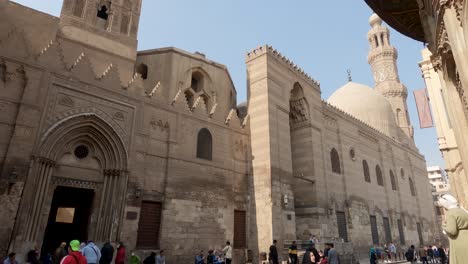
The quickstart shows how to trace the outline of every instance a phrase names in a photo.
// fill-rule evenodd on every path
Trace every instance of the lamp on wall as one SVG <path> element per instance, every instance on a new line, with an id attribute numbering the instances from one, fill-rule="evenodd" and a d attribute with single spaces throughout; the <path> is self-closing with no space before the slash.
<path id="1" fill-rule="evenodd" d="M 140 198 L 141 194 L 141 190 L 142 192 L 141 188 L 137 187 L 136 187 L 134 191 L 134 195 L 137 199 Z"/>
<path id="2" fill-rule="evenodd" d="M 285 194 L 283 198 L 284 205 L 287 206 L 289 201 L 289 198 L 287 194 Z"/>

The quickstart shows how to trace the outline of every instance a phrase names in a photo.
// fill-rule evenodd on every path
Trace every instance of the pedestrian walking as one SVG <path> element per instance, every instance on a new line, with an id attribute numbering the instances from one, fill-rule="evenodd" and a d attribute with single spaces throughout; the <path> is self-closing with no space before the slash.
<path id="1" fill-rule="evenodd" d="M 273 240 L 273 244 L 270 246 L 269 251 L 269 259 L 270 263 L 274 264 L 278 264 L 278 254 L 276 244 L 277 244 L 277 240 Z"/>
<path id="2" fill-rule="evenodd" d="M 59 247 L 55 250 L 53 258 L 53 263 L 55 264 L 59 264 L 63 258 L 67 255 L 66 242 L 62 242 Z"/>
<path id="3" fill-rule="evenodd" d="M 225 260 L 226 264 L 231 264 L 232 260 L 232 248 L 229 241 L 228 242 L 227 240 L 226 245 L 223 250 L 222 250 L 225 256 Z"/>
<path id="4" fill-rule="evenodd" d="M 165 264 L 165 259 L 164 250 L 160 250 L 160 251 L 156 258 L 156 264 Z"/>
<path id="5" fill-rule="evenodd" d="M 370 250 L 369 254 L 369 258 L 370 264 L 377 264 L 378 259 L 376 251 L 374 247 L 371 247 Z"/>
<path id="6" fill-rule="evenodd" d="M 213 254 L 213 250 L 209 250 L 208 253 L 207 260 L 207 264 L 214 264 L 215 262 L 215 258 L 217 257 Z"/>
<path id="7" fill-rule="evenodd" d="M 332 243 L 327 243 L 326 246 L 329 249 L 328 252 L 327 262 L 330 264 L 339 264 L 339 257 L 338 253 L 334 248 L 334 244 Z"/>
<path id="8" fill-rule="evenodd" d="M 141 262 L 141 258 L 136 254 L 134 254 L 136 253 L 132 251 L 130 256 L 129 263 L 132 264 L 142 264 Z"/>
<path id="9" fill-rule="evenodd" d="M 320 263 L 321 258 L 316 248 L 314 243 L 311 243 L 309 247 L 304 254 L 302 263 L 305 264 L 316 264 Z"/>
<path id="10" fill-rule="evenodd" d="M 418 251 L 418 253 L 420 260 L 422 263 L 423 264 L 428 264 L 427 253 L 427 248 L 425 247 L 420 247 Z"/>
<path id="11" fill-rule="evenodd" d="M 8 256 L 3 262 L 3 264 L 18 264 L 18 263 L 16 259 L 16 254 L 17 253 L 11 252 Z"/>
<path id="12" fill-rule="evenodd" d="M 391 257 L 391 260 L 396 260 L 397 252 L 396 247 L 394 243 L 390 243 L 389 248 L 390 253 Z"/>
<path id="13" fill-rule="evenodd" d="M 411 264 L 416 264 L 417 259 L 416 257 L 415 246 L 413 245 L 411 245 L 409 249 L 406 251 L 405 256 L 407 260 L 411 262 Z"/>
<path id="14" fill-rule="evenodd" d="M 289 248 L 289 252 L 290 263 L 292 264 L 296 264 L 298 263 L 298 259 L 297 248 L 296 241 L 293 241 L 290 247 Z"/>
<path id="15" fill-rule="evenodd" d="M 199 254 L 195 257 L 195 264 L 205 264 L 205 259 L 203 250 L 201 250 Z"/>
<path id="16" fill-rule="evenodd" d="M 96 246 L 92 240 L 90 240 L 83 248 L 81 251 L 82 251 L 82 255 L 86 258 L 88 264 L 99 264 L 100 262 L 99 263 L 101 256 L 101 252 L 97 246 Z"/>
<path id="17" fill-rule="evenodd" d="M 101 250 L 101 257 L 99 261 L 100 264 L 111 264 L 111 263 L 113 259 L 114 252 L 114 248 L 111 244 L 110 242 L 106 242 L 103 246 Z"/>
<path id="18" fill-rule="evenodd" d="M 123 243 L 121 242 L 119 242 L 117 246 L 117 252 L 115 260 L 115 264 L 124 264 L 126 259 L 126 249 Z"/>
<path id="19" fill-rule="evenodd" d="M 151 252 L 151 254 L 144 259 L 143 264 L 156 264 L 156 254 L 155 252 Z"/>
<path id="20" fill-rule="evenodd" d="M 439 256 L 440 262 L 442 264 L 446 264 L 448 259 L 447 256 L 446 252 L 445 254 L 445 249 L 441 247 L 438 247 Z M 466 248 L 466 245 L 465 246 Z"/>
<path id="21" fill-rule="evenodd" d="M 40 263 L 38 259 L 38 253 L 36 249 L 34 249 L 30 250 L 27 254 L 26 261 L 28 264 L 38 264 Z"/>
<path id="22" fill-rule="evenodd" d="M 69 244 L 68 255 L 66 256 L 62 259 L 60 264 L 87 264 L 87 261 L 80 251 L 80 242 L 77 240 L 72 240 Z"/>

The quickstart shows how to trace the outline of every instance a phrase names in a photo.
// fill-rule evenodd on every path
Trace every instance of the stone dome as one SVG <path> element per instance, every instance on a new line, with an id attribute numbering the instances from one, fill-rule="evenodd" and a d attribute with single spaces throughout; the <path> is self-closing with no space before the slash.
<path id="1" fill-rule="evenodd" d="M 328 100 L 328 103 L 338 108 L 360 120 L 366 123 L 374 128 L 391 137 L 397 138 L 397 127 L 393 111 L 391 106 L 387 99 L 368 86 L 352 82 L 349 82 L 340 88 L 332 94 Z"/>

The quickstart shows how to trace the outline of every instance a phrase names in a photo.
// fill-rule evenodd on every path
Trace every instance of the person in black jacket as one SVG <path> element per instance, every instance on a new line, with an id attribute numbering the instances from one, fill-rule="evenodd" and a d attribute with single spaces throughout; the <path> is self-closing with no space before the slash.
<path id="1" fill-rule="evenodd" d="M 273 245 L 270 246 L 269 251 L 269 259 L 272 264 L 278 264 L 278 254 L 276 244 L 277 244 L 277 240 L 273 240 Z"/>
<path id="2" fill-rule="evenodd" d="M 113 246 L 108 242 L 106 242 L 103 246 L 101 250 L 101 257 L 99 261 L 99 264 L 109 264 L 111 263 L 113 258 L 114 250 Z"/>
<path id="3" fill-rule="evenodd" d="M 151 252 L 151 254 L 147 257 L 144 259 L 143 264 L 155 264 L 156 262 L 156 254 L 155 252 Z"/>

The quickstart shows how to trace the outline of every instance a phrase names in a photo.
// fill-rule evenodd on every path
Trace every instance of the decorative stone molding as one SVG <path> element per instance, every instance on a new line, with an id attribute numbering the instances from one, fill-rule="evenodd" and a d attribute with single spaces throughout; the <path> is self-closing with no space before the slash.
<path id="1" fill-rule="evenodd" d="M 465 94 L 464 95 L 464 90 L 460 79 L 459 76 L 458 71 L 456 74 L 456 89 L 458 94 L 460 98 L 461 103 L 463 104 L 464 108 L 465 117 L 468 118 L 468 101 Z"/>
<path id="2" fill-rule="evenodd" d="M 121 170 L 113 169 L 107 169 L 103 170 L 104 177 L 105 176 L 112 177 L 116 177 L 120 176 L 122 172 Z"/>
<path id="3" fill-rule="evenodd" d="M 302 127 L 308 124 L 309 119 L 307 106 L 306 102 L 304 98 L 300 98 L 300 99 L 290 101 L 290 109 L 289 113 L 290 117 L 290 124 L 291 128 L 295 128 Z"/>
<path id="4" fill-rule="evenodd" d="M 125 117 L 123 113 L 121 112 L 117 112 L 113 115 L 113 119 L 120 120 L 120 121 L 124 121 L 125 119 Z"/>
<path id="5" fill-rule="evenodd" d="M 150 122 L 150 124 L 153 130 L 155 130 L 159 128 L 162 131 L 160 132 L 169 131 L 169 127 L 170 127 L 168 122 L 165 122 L 165 123 L 161 120 L 156 121 L 156 120 L 154 117 Z"/>
<path id="6" fill-rule="evenodd" d="M 59 100 L 58 104 L 68 107 L 74 107 L 75 105 L 75 103 L 73 99 L 68 96 L 62 96 Z"/>
<path id="7" fill-rule="evenodd" d="M 284 63 L 284 64 L 292 69 L 297 73 L 302 76 L 306 79 L 313 83 L 317 88 L 321 85 L 320 84 L 319 82 L 315 80 L 302 69 L 299 67 L 292 61 L 280 53 L 279 51 L 268 45 L 263 45 L 265 46 L 260 46 L 255 49 L 252 50 L 246 54 L 246 60 L 247 62 L 252 60 L 265 54 L 270 54 L 275 57 L 280 61 Z"/>
<path id="8" fill-rule="evenodd" d="M 326 125 L 332 127 L 336 127 L 334 128 L 338 127 L 338 123 L 336 119 L 328 115 L 324 114 L 323 117 L 325 121 L 325 123 Z"/>
<path id="9" fill-rule="evenodd" d="M 161 82 L 159 81 L 152 90 L 151 92 L 146 94 L 147 96 L 151 98 L 159 89 L 161 85 Z"/>
<path id="10" fill-rule="evenodd" d="M 65 186 L 77 188 L 87 189 L 91 189 L 96 190 L 100 188 L 100 183 L 88 181 L 86 181 L 74 179 L 59 177 L 52 177 L 52 184 L 55 185 Z"/>

